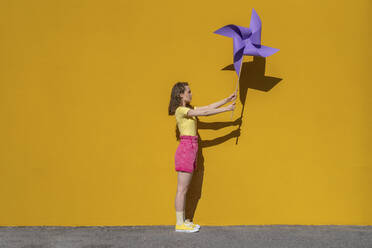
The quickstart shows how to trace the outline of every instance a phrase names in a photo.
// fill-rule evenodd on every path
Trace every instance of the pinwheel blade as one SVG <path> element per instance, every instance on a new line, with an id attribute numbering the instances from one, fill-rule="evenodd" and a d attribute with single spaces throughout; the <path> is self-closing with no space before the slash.
<path id="1" fill-rule="evenodd" d="M 233 46 L 234 54 L 233 61 L 235 70 L 239 78 L 240 71 L 240 68 L 242 61 L 244 53 L 245 45 L 244 41 L 239 37 L 241 36 L 237 36 L 233 38 Z"/>
<path id="2" fill-rule="evenodd" d="M 277 52 L 278 51 L 280 50 L 275 48 L 274 48 L 261 45 L 259 49 L 257 49 L 260 56 L 265 57 L 267 57 Z"/>
<path id="3" fill-rule="evenodd" d="M 250 38 L 251 42 L 256 45 L 261 45 L 261 32 L 262 26 L 261 21 L 258 15 L 254 9 L 252 9 L 252 13 L 250 23 L 250 27 L 252 31 L 252 35 Z"/>
<path id="4" fill-rule="evenodd" d="M 216 34 L 220 34 L 220 35 L 233 38 L 238 36 L 242 39 L 247 39 L 251 34 L 251 30 L 248 28 L 231 24 L 229 24 L 213 32 Z"/>

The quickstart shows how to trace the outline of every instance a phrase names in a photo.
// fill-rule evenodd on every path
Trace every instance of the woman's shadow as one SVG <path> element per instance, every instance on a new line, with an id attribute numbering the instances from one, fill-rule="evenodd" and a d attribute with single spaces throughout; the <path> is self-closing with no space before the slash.
<path id="1" fill-rule="evenodd" d="M 238 138 L 240 135 L 240 131 L 247 93 L 249 88 L 266 92 L 270 90 L 283 79 L 279 78 L 265 76 L 265 68 L 266 60 L 264 57 L 254 56 L 252 62 L 243 62 L 241 72 L 239 83 L 239 97 L 242 107 L 240 117 L 234 121 L 226 122 L 201 122 L 197 117 L 198 123 L 198 129 L 211 129 L 216 130 L 230 126 L 238 125 L 237 129 L 223 136 L 210 140 L 202 140 L 198 132 L 199 146 L 197 160 L 197 167 L 194 173 L 186 196 L 185 209 L 185 219 L 193 220 L 199 199 L 201 198 L 204 172 L 204 162 L 203 149 L 206 147 L 214 146 L 222 143 L 232 138 L 236 137 L 236 145 L 238 142 Z M 235 70 L 233 64 L 230 64 L 221 70 Z M 176 127 L 176 136 L 179 140 L 179 132 Z"/>
<path id="2" fill-rule="evenodd" d="M 232 138 L 240 136 L 240 129 L 238 128 L 223 136 L 210 140 L 203 140 L 200 136 L 199 132 L 197 132 L 198 138 L 199 136 L 198 143 L 197 167 L 194 171 L 186 196 L 185 207 L 185 219 L 193 220 L 195 211 L 199 200 L 201 197 L 203 181 L 204 171 L 204 162 L 203 149 L 207 147 L 214 146 L 222 143 Z M 198 129 L 210 129 L 217 130 L 225 127 L 237 125 L 241 125 L 241 118 L 236 119 L 235 121 L 225 122 L 204 122 L 200 121 L 196 116 Z M 179 141 L 180 134 L 178 129 L 176 126 L 176 137 Z"/>

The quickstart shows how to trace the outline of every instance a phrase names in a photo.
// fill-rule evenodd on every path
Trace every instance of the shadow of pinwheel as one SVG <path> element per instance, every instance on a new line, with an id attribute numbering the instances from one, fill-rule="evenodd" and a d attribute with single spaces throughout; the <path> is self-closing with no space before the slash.
<path id="1" fill-rule="evenodd" d="M 280 78 L 265 76 L 265 70 L 266 58 L 258 56 L 254 56 L 253 61 L 247 62 L 243 62 L 240 76 L 239 87 L 239 96 L 242 107 L 240 118 L 243 119 L 244 108 L 248 90 L 248 88 L 267 92 L 271 90 L 275 85 L 279 83 L 282 79 Z M 224 70 L 228 70 L 235 71 L 233 63 L 221 69 Z M 236 137 L 236 144 L 238 144 L 238 137 Z M 238 128 L 240 130 L 242 122 Z"/>

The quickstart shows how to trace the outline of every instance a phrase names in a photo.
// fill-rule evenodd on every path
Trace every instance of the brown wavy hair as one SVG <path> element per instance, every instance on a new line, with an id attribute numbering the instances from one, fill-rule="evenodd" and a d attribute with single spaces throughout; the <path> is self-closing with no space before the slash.
<path id="1" fill-rule="evenodd" d="M 181 106 L 182 102 L 182 99 L 180 95 L 181 94 L 185 92 L 185 86 L 189 86 L 190 85 L 186 82 L 177 82 L 173 87 L 171 93 L 170 101 L 168 109 L 168 114 L 170 115 L 174 115 L 177 108 L 177 107 Z"/>

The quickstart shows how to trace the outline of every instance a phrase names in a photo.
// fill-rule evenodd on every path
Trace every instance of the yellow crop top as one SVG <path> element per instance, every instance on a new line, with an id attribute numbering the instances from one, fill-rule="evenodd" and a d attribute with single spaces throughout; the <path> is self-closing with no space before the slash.
<path id="1" fill-rule="evenodd" d="M 189 117 L 188 118 L 187 113 L 191 108 L 186 107 L 182 106 L 180 106 L 176 109 L 175 114 L 175 115 L 179 131 L 180 131 L 180 135 L 187 135 L 196 136 L 197 134 L 197 120 L 195 116 Z"/>

